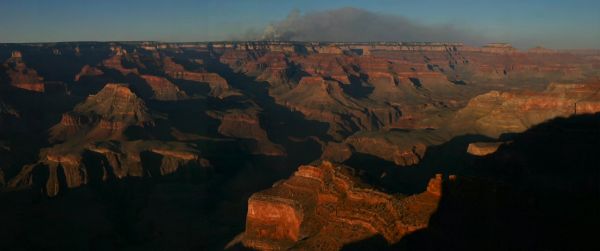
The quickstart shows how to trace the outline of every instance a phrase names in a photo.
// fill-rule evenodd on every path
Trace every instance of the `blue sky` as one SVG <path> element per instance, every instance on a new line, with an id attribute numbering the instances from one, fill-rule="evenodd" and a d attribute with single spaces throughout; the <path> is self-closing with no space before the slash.
<path id="1" fill-rule="evenodd" d="M 286 0 L 209 0 L 203 1 L 181 0 L 177 1 L 155 0 L 136 1 L 130 0 L 0 0 L 0 42 L 84 41 L 131 40 L 188 41 L 224 40 L 250 29 L 261 30 L 269 23 L 284 19 L 290 11 L 297 9 L 303 13 L 347 7 L 359 8 L 375 12 L 401 16 L 426 25 L 451 25 L 459 29 L 485 36 L 491 40 L 510 42 L 520 47 L 539 45 L 555 48 L 600 48 L 600 1 L 588 0 L 559 1 L 555 0 L 528 0 L 480 1 L 459 0 L 447 1 L 419 0 L 366 0 L 362 1 Z"/>

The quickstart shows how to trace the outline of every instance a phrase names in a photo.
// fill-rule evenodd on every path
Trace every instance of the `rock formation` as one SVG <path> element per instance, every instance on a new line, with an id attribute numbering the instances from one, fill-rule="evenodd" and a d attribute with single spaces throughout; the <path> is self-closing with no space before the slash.
<path id="1" fill-rule="evenodd" d="M 178 87 L 168 80 L 162 77 L 155 76 L 149 75 L 142 75 L 142 77 L 151 88 L 154 93 L 153 98 L 159 100 L 168 101 L 172 101 L 181 99 L 185 99 L 187 97 L 186 93 L 179 89 Z"/>
<path id="2" fill-rule="evenodd" d="M 356 133 L 346 138 L 342 144 L 329 144 L 324 153 L 322 158 L 341 162 L 351 157 L 347 152 L 355 152 L 369 154 L 395 163 L 401 166 L 408 166 L 418 164 L 426 152 L 427 147 L 441 144 L 457 136 L 466 135 L 480 135 L 497 138 L 503 134 L 522 132 L 535 125 L 556 117 L 566 117 L 576 114 L 587 114 L 600 112 L 600 87 L 597 82 L 581 84 L 552 84 L 544 91 L 539 93 L 529 92 L 501 92 L 493 91 L 473 98 L 466 106 L 455 113 L 453 117 L 445 119 L 444 126 L 436 129 L 398 130 L 363 132 Z M 475 153 L 479 152 L 477 144 L 469 148 Z M 490 146 L 485 148 L 494 148 Z"/>
<path id="3" fill-rule="evenodd" d="M 209 162 L 199 156 L 199 152 L 192 147 L 183 143 L 151 141 L 126 141 L 120 142 L 108 141 L 89 144 L 76 148 L 67 144 L 56 145 L 51 148 L 44 149 L 40 154 L 40 160 L 36 163 L 24 166 L 16 177 L 9 181 L 8 187 L 13 188 L 37 186 L 41 186 L 42 191 L 49 196 L 56 196 L 62 189 L 75 188 L 94 182 L 104 182 L 110 179 L 121 179 L 128 177 L 162 176 L 173 173 L 183 167 L 196 168 L 209 168 Z M 47 173 L 41 180 L 37 180 L 40 173 Z M 151 163 L 156 160 L 160 163 Z M 43 182 L 37 185 L 36 182 Z"/>
<path id="4" fill-rule="evenodd" d="M 8 186 L 12 188 L 40 185 L 35 182 L 43 182 L 42 190 L 49 196 L 56 196 L 61 189 L 78 187 L 91 182 L 100 182 L 109 179 L 120 179 L 131 176 L 137 177 L 166 175 L 174 172 L 183 167 L 209 167 L 208 161 L 200 157 L 194 145 L 177 142 L 170 142 L 151 140 L 130 140 L 125 133 L 128 128 L 153 126 L 155 121 L 144 102 L 132 92 L 127 84 L 119 84 L 109 83 L 96 95 L 91 95 L 83 102 L 79 104 L 71 111 L 63 114 L 61 121 L 50 129 L 51 141 L 59 143 L 40 151 L 39 159 L 36 163 L 25 165 L 16 177 L 10 180 Z M 40 181 L 36 175 L 40 172 L 48 174 Z"/>
<path id="5" fill-rule="evenodd" d="M 468 145 L 467 152 L 472 155 L 479 156 L 484 156 L 489 155 L 495 153 L 498 149 L 498 148 L 504 144 L 504 142 L 474 142 L 476 143 L 471 143 Z"/>
<path id="6" fill-rule="evenodd" d="M 565 118 L 566 130 L 555 117 L 592 117 L 580 115 L 600 112 L 600 52 L 592 50 L 567 51 L 536 48 L 524 52 L 504 43 L 475 48 L 458 43 L 401 43 L 397 42 L 343 43 L 256 41 L 182 43 L 140 42 L 71 42 L 47 44 L 0 44 L 0 54 L 10 58 L 0 65 L 0 198 L 8 207 L 0 207 L 2 245 L 12 249 L 147 249 L 219 249 L 240 230 L 247 215 L 246 230 L 234 243 L 257 249 L 285 249 L 332 250 L 377 242 L 412 248 L 416 238 L 426 243 L 415 248 L 475 250 L 497 245 L 506 250 L 586 249 L 573 246 L 594 239 L 595 216 L 594 199 L 596 188 L 597 119 L 583 127 Z M 559 242 L 571 232 L 579 237 L 563 241 L 568 245 L 540 247 L 540 231 L 552 232 L 549 239 Z M 470 189 L 447 190 L 451 186 L 478 175 L 486 176 Z M 41 79 L 65 82 L 66 92 L 52 92 L 50 82 Z M 74 238 L 58 238 L 74 227 L 80 230 Z M 446 181 L 435 173 L 458 173 Z M 571 207 L 579 198 L 585 198 L 584 207 Z M 283 177 L 290 177 L 258 193 Z M 550 209 L 552 214 L 537 214 Z M 586 224 L 592 231 L 577 226 Z"/>
<path id="7" fill-rule="evenodd" d="M 209 112 L 209 116 L 219 119 L 221 122 L 218 128 L 219 133 L 225 136 L 243 139 L 250 139 L 254 141 L 250 142 L 245 142 L 246 147 L 252 154 L 260 154 L 270 156 L 281 156 L 286 154 L 285 150 L 282 146 L 272 143 L 269 139 L 266 131 L 260 126 L 259 114 L 257 110 L 253 109 L 248 109 L 244 110 L 228 110 L 224 112 Z"/>
<path id="8" fill-rule="evenodd" d="M 492 137 L 497 137 L 504 133 L 510 133 L 521 132 L 532 126 L 556 117 L 565 117 L 577 114 L 595 113 L 600 111 L 600 83 L 556 83 L 550 84 L 542 93 L 526 92 L 501 92 L 493 91 L 473 98 L 466 107 L 457 112 L 456 116 L 448 126 L 449 130 L 454 130 L 466 133 L 475 133 Z"/>
<path id="9" fill-rule="evenodd" d="M 126 50 L 124 50 L 119 47 L 118 47 L 113 50 L 113 55 L 109 58 L 103 61 L 101 65 L 106 68 L 116 70 L 123 74 L 123 75 L 134 74 L 139 74 L 139 70 L 136 68 L 127 68 L 123 66 L 123 61 L 125 57 L 126 59 L 128 55 Z"/>
<path id="10" fill-rule="evenodd" d="M 163 68 L 165 73 L 169 76 L 174 79 L 180 79 L 190 81 L 205 83 L 209 85 L 210 89 L 210 95 L 221 99 L 230 96 L 240 95 L 239 93 L 230 87 L 226 80 L 222 77 L 215 73 L 201 72 L 188 71 L 182 66 L 176 63 L 170 58 L 164 56 L 163 61 Z"/>
<path id="11" fill-rule="evenodd" d="M 10 84 L 15 87 L 31 91 L 40 92 L 44 92 L 45 88 L 43 78 L 39 76 L 35 70 L 27 67 L 27 66 L 23 60 L 21 52 L 17 51 L 13 51 L 12 55 L 9 59 L 5 61 L 4 66 L 7 70 L 6 73 L 10 79 Z"/>
<path id="12" fill-rule="evenodd" d="M 96 77 L 104 74 L 101 70 L 96 67 L 88 66 L 90 65 L 85 65 L 77 75 L 76 75 L 74 80 L 77 82 L 83 77 Z"/>
<path id="13" fill-rule="evenodd" d="M 271 188 L 255 194 L 249 199 L 246 226 L 242 241 L 245 246 L 260 250 L 281 250 L 286 249 L 317 250 L 338 250 L 347 244 L 380 235 L 390 244 L 396 243 L 407 234 L 426 227 L 432 213 L 436 210 L 442 190 L 442 176 L 438 175 L 430 181 L 426 191 L 420 194 L 406 197 L 390 195 L 371 188 L 356 177 L 352 169 L 324 162 L 317 166 L 308 165 L 299 167 L 295 174 L 288 179 L 277 183 Z"/>
<path id="14" fill-rule="evenodd" d="M 53 140 L 67 140 L 73 137 L 79 137 L 95 139 L 116 139 L 121 138 L 124 130 L 130 126 L 145 126 L 154 122 L 144 102 L 133 93 L 126 84 L 117 84 L 111 83 L 106 85 L 103 89 L 95 95 L 90 95 L 83 103 L 79 104 L 70 112 L 63 114 L 62 118 L 59 124 L 50 129 L 50 133 Z"/>

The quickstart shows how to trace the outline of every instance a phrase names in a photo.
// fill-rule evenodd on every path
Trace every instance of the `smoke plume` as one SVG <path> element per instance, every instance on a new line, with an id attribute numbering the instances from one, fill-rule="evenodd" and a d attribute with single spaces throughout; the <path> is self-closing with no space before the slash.
<path id="1" fill-rule="evenodd" d="M 412 41 L 435 42 L 464 42 L 472 44 L 480 44 L 484 40 L 479 36 L 457 29 L 450 25 L 433 26 L 420 24 L 400 16 L 377 13 L 355 8 L 342 8 L 333 10 L 313 12 L 302 14 L 298 11 L 292 11 L 286 19 L 270 24 L 263 32 L 249 31 L 242 35 L 244 40 L 267 40 L 290 41 L 329 41 L 352 42 L 388 41 Z"/>

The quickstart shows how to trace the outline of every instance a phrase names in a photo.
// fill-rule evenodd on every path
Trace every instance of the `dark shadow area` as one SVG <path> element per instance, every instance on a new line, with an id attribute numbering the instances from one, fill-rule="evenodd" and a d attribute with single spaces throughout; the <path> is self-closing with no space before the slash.
<path id="1" fill-rule="evenodd" d="M 298 83 L 302 78 L 306 76 L 310 76 L 311 75 L 304 71 L 300 65 L 294 62 L 287 62 L 288 66 L 286 70 L 286 74 L 291 83 Z"/>
<path id="2" fill-rule="evenodd" d="M 455 80 L 450 82 L 454 83 L 452 84 L 459 85 L 467 85 L 467 83 L 465 81 L 461 80 Z"/>
<path id="3" fill-rule="evenodd" d="M 449 172 L 459 176 L 454 180 L 446 180 L 443 185 L 442 196 L 437 210 L 430 219 L 428 227 L 405 236 L 400 242 L 393 245 L 376 247 L 377 250 L 597 250 L 599 246 L 596 240 L 597 227 L 600 223 L 600 156 L 598 152 L 600 145 L 600 114 L 593 115 L 579 115 L 568 118 L 557 118 L 533 127 L 525 132 L 515 135 L 512 143 L 501 147 L 496 153 L 488 156 L 474 158 L 464 164 L 463 168 Z M 382 243 L 378 236 L 361 242 L 349 244 L 348 248 L 368 250 L 371 244 L 378 245 Z"/>
<path id="4" fill-rule="evenodd" d="M 184 92 L 190 96 L 195 97 L 193 96 L 207 97 L 209 94 L 211 90 L 209 84 L 205 83 L 200 83 L 195 81 L 191 81 L 180 79 L 172 79 L 170 80 L 184 91 Z"/>
<path id="5" fill-rule="evenodd" d="M 74 77 L 77 75 L 84 65 L 96 65 L 109 56 L 109 48 L 104 44 L 91 45 L 70 43 L 59 43 L 51 47 L 42 47 L 30 46 L 20 49 L 23 54 L 23 59 L 29 67 L 36 70 L 40 76 L 44 77 L 44 81 L 60 81 L 66 83 L 70 83 L 74 81 Z M 80 51 L 78 55 L 75 50 L 77 46 Z"/>
<path id="6" fill-rule="evenodd" d="M 409 78 L 409 79 L 416 89 L 417 88 L 421 88 L 422 86 L 422 85 L 421 81 L 417 78 Z"/>
<path id="7" fill-rule="evenodd" d="M 374 88 L 375 87 L 369 86 L 365 86 L 363 83 L 363 79 L 367 79 L 369 77 L 365 76 L 359 77 L 352 75 L 348 75 L 348 78 L 350 82 L 351 83 L 347 85 L 345 84 L 341 85 L 342 88 L 344 92 L 353 97 L 361 99 L 362 98 L 366 98 L 373 92 Z"/>
<path id="8" fill-rule="evenodd" d="M 94 152 L 89 151 L 85 151 L 82 155 L 82 161 L 86 168 L 88 177 L 88 185 L 94 187 L 101 186 L 102 184 L 114 182 L 116 177 L 112 169 L 108 164 L 109 163 L 105 156 Z"/>
<path id="9" fill-rule="evenodd" d="M 469 143 L 484 141 L 489 141 L 490 138 L 479 135 L 462 135 L 454 138 L 443 144 L 435 146 L 429 146 L 425 154 L 418 164 L 413 166 L 398 166 L 394 163 L 369 154 L 355 153 L 347 160 L 343 164 L 347 165 L 361 171 L 363 178 L 367 180 L 369 184 L 372 184 L 390 193 L 398 193 L 410 195 L 422 192 L 427 185 L 427 182 L 438 173 L 449 174 L 459 174 L 472 162 L 475 157 L 466 152 Z"/>

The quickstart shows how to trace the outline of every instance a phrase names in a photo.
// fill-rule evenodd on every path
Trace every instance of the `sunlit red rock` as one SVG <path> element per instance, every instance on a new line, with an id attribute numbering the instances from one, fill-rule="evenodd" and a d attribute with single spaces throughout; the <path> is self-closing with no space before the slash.
<path id="1" fill-rule="evenodd" d="M 432 179 L 423 193 L 406 197 L 390 195 L 371 188 L 356 177 L 353 170 L 343 166 L 337 166 L 327 161 L 317 166 L 300 166 L 294 175 L 288 179 L 277 183 L 271 188 L 254 194 L 249 200 L 245 231 L 241 241 L 245 246 L 260 250 L 304 249 L 309 250 L 339 250 L 345 245 L 380 235 L 390 244 L 396 243 L 405 235 L 427 226 L 430 217 L 437 207 L 442 191 L 442 179 L 441 174 Z"/>
<path id="2" fill-rule="evenodd" d="M 504 142 L 475 142 L 469 144 L 467 150 L 468 153 L 472 155 L 479 156 L 485 156 L 496 152 L 500 146 L 504 144 Z"/>

